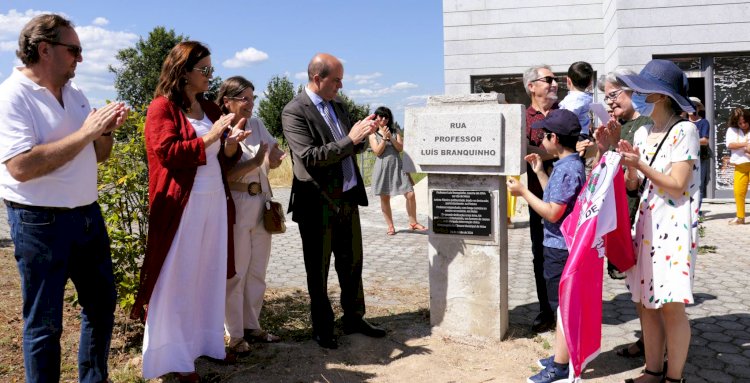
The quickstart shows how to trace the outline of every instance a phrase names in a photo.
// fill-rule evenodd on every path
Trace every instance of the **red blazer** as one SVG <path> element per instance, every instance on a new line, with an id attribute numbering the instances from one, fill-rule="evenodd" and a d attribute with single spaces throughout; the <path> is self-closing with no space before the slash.
<path id="1" fill-rule="evenodd" d="M 146 252 L 141 270 L 139 290 L 130 315 L 134 319 L 143 319 L 144 307 L 148 304 L 161 269 L 180 223 L 181 217 L 189 198 L 198 166 L 207 164 L 204 141 L 198 138 L 194 129 L 178 106 L 163 96 L 159 96 L 152 101 L 148 109 L 145 125 L 145 137 L 149 170 L 149 229 Z M 227 158 L 221 149 L 218 157 L 221 168 L 227 204 L 227 214 L 228 236 L 227 279 L 235 274 L 233 251 L 233 227 L 235 220 L 235 209 L 226 178 L 226 170 L 229 164 L 238 160 L 241 155 L 240 149 L 233 158 Z M 212 122 L 217 120 L 221 115 L 220 109 L 213 102 L 200 100 L 201 107 Z M 223 149 L 224 141 L 223 137 L 221 144 Z"/>

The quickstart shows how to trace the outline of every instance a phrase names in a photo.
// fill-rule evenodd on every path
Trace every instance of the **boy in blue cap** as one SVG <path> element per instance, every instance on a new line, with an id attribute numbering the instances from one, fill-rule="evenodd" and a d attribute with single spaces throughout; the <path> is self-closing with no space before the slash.
<path id="1" fill-rule="evenodd" d="M 509 178 L 506 185 L 513 196 L 522 196 L 528 203 L 544 220 L 544 274 L 550 306 L 556 313 L 559 302 L 558 292 L 560 279 L 568 257 L 568 250 L 560 229 L 561 224 L 574 208 L 575 202 L 585 182 L 585 169 L 575 150 L 576 145 L 581 129 L 578 117 L 575 113 L 562 109 L 550 111 L 545 119 L 538 122 L 545 133 L 542 145 L 548 153 L 559 158 L 549 176 L 545 172 L 539 154 L 530 154 L 525 157 L 538 177 L 544 190 L 543 199 L 539 199 L 517 180 Z M 566 343 L 558 322 L 554 351 L 554 355 L 539 361 L 542 371 L 528 379 L 528 383 L 548 383 L 558 381 L 567 381 L 569 373 L 568 367 L 569 357 Z"/>

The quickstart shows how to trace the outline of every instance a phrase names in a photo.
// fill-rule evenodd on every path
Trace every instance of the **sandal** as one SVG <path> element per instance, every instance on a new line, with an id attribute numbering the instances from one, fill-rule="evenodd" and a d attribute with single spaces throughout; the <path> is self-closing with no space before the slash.
<path id="1" fill-rule="evenodd" d="M 387 230 L 386 235 L 392 236 L 396 234 L 395 228 L 392 226 L 391 225 L 388 229 L 388 232 Z"/>
<path id="2" fill-rule="evenodd" d="M 664 376 L 664 372 L 654 372 L 647 369 L 643 369 L 645 374 L 661 378 L 660 382 L 663 382 L 665 378 Z M 630 378 L 625 380 L 625 383 L 634 383 L 634 379 L 633 379 Z"/>
<path id="3" fill-rule="evenodd" d="M 735 217 L 735 218 L 729 221 L 728 224 L 731 225 L 744 225 L 744 218 Z"/>
<path id="4" fill-rule="evenodd" d="M 240 354 L 240 355 L 249 353 L 251 349 L 250 346 L 246 340 L 242 338 L 239 339 L 235 341 L 231 341 L 228 347 L 229 351 L 236 354 Z"/>
<path id="5" fill-rule="evenodd" d="M 409 224 L 411 230 L 414 231 L 426 231 L 427 229 L 428 228 L 424 226 L 417 222 L 418 223 Z"/>
<path id="6" fill-rule="evenodd" d="M 276 343 L 281 341 L 280 337 L 264 330 L 258 329 L 253 330 L 248 330 L 244 339 L 252 342 L 269 343 Z"/>
<path id="7" fill-rule="evenodd" d="M 683 378 L 677 379 L 670 378 L 665 375 L 662 381 L 663 382 L 668 382 L 681 383 L 685 383 L 687 379 Z"/>
<path id="8" fill-rule="evenodd" d="M 630 352 L 630 344 L 616 351 L 616 355 L 624 357 L 629 358 L 643 357 L 645 355 L 644 348 L 645 350 L 644 344 L 642 339 L 639 339 L 634 343 L 639 350 L 635 352 Z"/>

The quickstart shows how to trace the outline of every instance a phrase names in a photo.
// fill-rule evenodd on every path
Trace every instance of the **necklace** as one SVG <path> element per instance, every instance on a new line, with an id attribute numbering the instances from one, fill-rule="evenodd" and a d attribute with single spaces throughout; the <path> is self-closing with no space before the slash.
<path id="1" fill-rule="evenodd" d="M 186 113 L 189 114 L 193 111 L 193 106 L 197 104 L 198 104 L 197 100 L 193 100 L 195 101 L 191 102 L 190 106 L 185 109 Z"/>
<path id="2" fill-rule="evenodd" d="M 670 117 L 666 122 L 666 123 L 659 128 L 658 129 L 654 123 L 654 126 L 651 131 L 651 133 L 656 134 L 660 134 L 665 133 L 667 128 L 672 125 L 670 125 L 672 121 L 672 120 L 675 116 L 674 112 Z"/>

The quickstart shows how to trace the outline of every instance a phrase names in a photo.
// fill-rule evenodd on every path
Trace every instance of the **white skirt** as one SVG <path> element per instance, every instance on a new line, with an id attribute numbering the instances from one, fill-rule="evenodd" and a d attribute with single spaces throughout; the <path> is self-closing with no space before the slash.
<path id="1" fill-rule="evenodd" d="M 192 191 L 185 209 L 178 229 L 162 268 L 149 303 L 143 346 L 143 376 L 147 379 L 156 378 L 170 372 L 195 372 L 194 362 L 200 355 L 220 359 L 225 358 L 224 337 L 224 323 L 227 257 L 227 222 L 226 198 L 223 188 L 207 192 Z"/>

